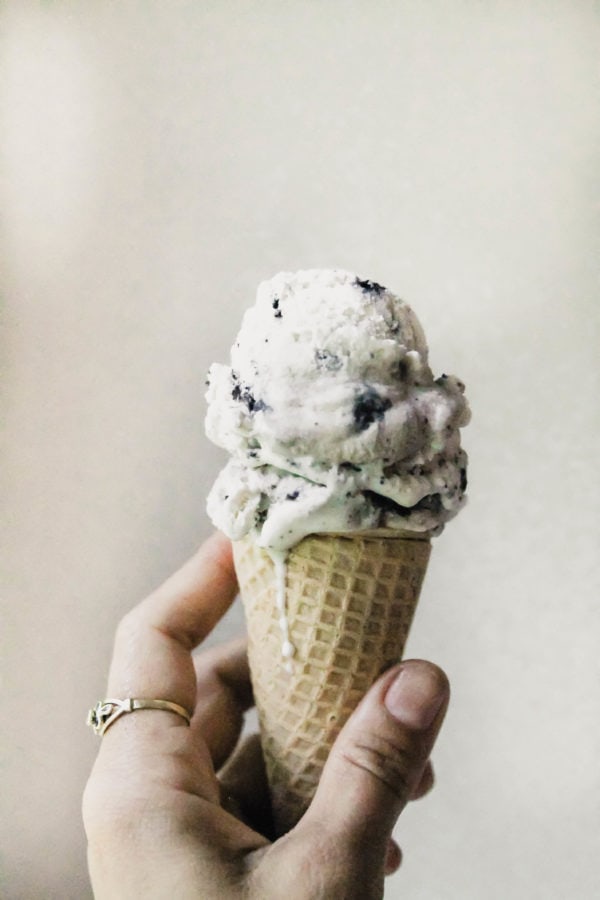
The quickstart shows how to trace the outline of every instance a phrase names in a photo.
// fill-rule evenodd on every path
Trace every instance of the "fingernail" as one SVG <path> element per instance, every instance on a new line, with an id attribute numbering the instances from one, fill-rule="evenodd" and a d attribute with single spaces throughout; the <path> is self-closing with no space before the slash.
<path id="1" fill-rule="evenodd" d="M 447 685 L 439 671 L 426 664 L 410 663 L 403 668 L 392 683 L 385 696 L 384 703 L 390 713 L 403 724 L 418 730 L 426 729 L 431 725 L 447 696 Z"/>

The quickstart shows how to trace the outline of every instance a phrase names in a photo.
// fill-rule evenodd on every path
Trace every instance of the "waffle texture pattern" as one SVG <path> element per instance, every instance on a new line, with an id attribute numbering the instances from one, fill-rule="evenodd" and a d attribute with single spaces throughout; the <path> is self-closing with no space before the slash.
<path id="1" fill-rule="evenodd" d="M 281 653 L 282 634 L 277 606 L 275 568 L 270 555 L 249 538 L 234 543 L 234 557 L 247 620 L 251 676 L 260 723 L 262 747 L 271 791 L 275 829 L 280 835 L 294 826 L 311 801 L 333 742 L 350 714 L 379 675 L 400 659 L 417 602 L 430 553 L 430 541 L 384 537 L 373 538 L 311 535 L 290 550 L 286 562 L 286 607 L 291 641 L 295 649 L 290 672 Z"/>

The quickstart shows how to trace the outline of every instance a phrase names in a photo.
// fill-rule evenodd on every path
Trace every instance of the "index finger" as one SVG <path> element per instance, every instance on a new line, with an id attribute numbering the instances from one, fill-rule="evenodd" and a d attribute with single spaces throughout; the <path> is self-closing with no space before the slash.
<path id="1" fill-rule="evenodd" d="M 196 678 L 191 652 L 210 632 L 232 603 L 237 591 L 237 584 L 233 567 L 231 544 L 223 535 L 216 533 L 202 545 L 194 556 L 159 588 L 124 617 L 117 632 L 108 685 L 108 696 L 117 698 L 138 697 L 170 700 L 190 711 L 194 710 L 196 698 Z"/>

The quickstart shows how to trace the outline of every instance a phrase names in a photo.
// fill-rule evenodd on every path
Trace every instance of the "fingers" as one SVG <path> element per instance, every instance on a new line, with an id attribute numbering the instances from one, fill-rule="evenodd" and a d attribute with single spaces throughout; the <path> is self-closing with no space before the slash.
<path id="1" fill-rule="evenodd" d="M 394 874 L 401 866 L 403 856 L 402 850 L 393 838 L 389 840 L 386 851 L 384 865 L 384 874 L 387 876 Z M 411 801 L 419 799 L 426 795 L 432 789 L 435 779 L 432 764 L 430 760 L 428 760 L 418 783 L 409 798 Z"/>
<path id="2" fill-rule="evenodd" d="M 204 652 L 194 659 L 197 679 L 197 698 L 196 707 L 191 730 L 205 741 L 216 769 L 220 768 L 235 748 L 243 725 L 243 714 L 254 704 L 247 658 L 247 638 L 241 638 Z"/>
<path id="3" fill-rule="evenodd" d="M 435 781 L 435 777 L 433 767 L 430 759 L 426 764 L 420 779 L 412 793 L 411 792 L 410 801 L 420 799 L 430 792 L 434 785 Z"/>
<path id="4" fill-rule="evenodd" d="M 388 843 L 386 851 L 384 866 L 384 874 L 388 876 L 395 873 L 399 868 L 402 862 L 402 852 L 398 844 L 392 839 Z"/>
<path id="5" fill-rule="evenodd" d="M 407 801 L 427 785 L 426 765 L 448 704 L 449 688 L 445 674 L 432 664 L 422 661 L 410 661 L 402 664 L 384 675 L 373 687 L 344 727 L 331 752 L 315 797 L 299 827 L 319 825 L 349 847 L 371 848 L 383 861 L 395 822 Z"/>
<path id="6" fill-rule="evenodd" d="M 222 790 L 222 800 L 224 807 L 234 811 L 243 821 L 261 834 L 270 839 L 274 838 L 274 833 L 266 772 L 261 748 L 259 734 L 253 734 L 246 738 L 219 774 Z"/>
<path id="7" fill-rule="evenodd" d="M 203 544 L 194 557 L 156 591 L 123 619 L 117 632 L 113 659 L 109 676 L 108 697 L 122 699 L 130 697 L 169 700 L 192 712 L 196 702 L 196 675 L 191 651 L 208 633 L 233 600 L 237 587 L 234 573 L 230 543 L 222 535 L 216 534 Z M 220 797 L 210 753 L 203 740 L 190 741 L 190 732 L 183 718 L 164 710 L 141 710 L 121 716 L 109 729 L 103 738 L 95 770 L 96 784 L 125 778 L 128 794 L 145 804 L 150 790 L 154 797 L 166 788 L 175 789 L 180 797 L 185 791 L 216 803 Z"/>
<path id="8" fill-rule="evenodd" d="M 122 621 L 116 636 L 114 654 L 109 677 L 108 697 L 139 696 L 171 700 L 192 711 L 195 705 L 196 693 L 196 680 L 191 651 L 211 630 L 235 598 L 237 586 L 233 568 L 230 542 L 219 534 L 215 534 L 205 542 L 194 556 L 147 599 L 131 611 Z M 172 714 L 142 711 L 126 718 L 139 721 L 150 716 L 169 716 L 176 721 Z"/>

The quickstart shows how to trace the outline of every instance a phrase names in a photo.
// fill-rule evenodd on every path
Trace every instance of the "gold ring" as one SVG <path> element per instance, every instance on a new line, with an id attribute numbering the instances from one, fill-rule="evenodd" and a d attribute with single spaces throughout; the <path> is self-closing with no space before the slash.
<path id="1" fill-rule="evenodd" d="M 98 736 L 103 736 L 109 727 L 121 716 L 142 709 L 154 709 L 170 711 L 185 719 L 189 726 L 191 719 L 191 714 L 183 707 L 171 701 L 157 699 L 135 698 L 128 698 L 123 700 L 117 699 L 107 699 L 99 702 L 88 712 L 87 723 Z"/>

